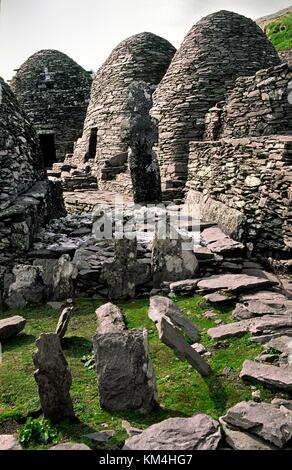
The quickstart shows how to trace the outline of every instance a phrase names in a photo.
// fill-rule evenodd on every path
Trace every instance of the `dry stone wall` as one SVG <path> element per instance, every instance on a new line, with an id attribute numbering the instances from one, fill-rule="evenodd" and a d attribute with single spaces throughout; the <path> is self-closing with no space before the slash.
<path id="1" fill-rule="evenodd" d="M 45 179 L 45 172 L 42 160 L 40 156 L 40 150 L 38 146 L 36 136 L 27 118 L 20 108 L 18 102 L 7 84 L 0 78 L 0 211 L 6 208 L 22 193 L 31 187 L 33 183 L 41 179 Z"/>
<path id="2" fill-rule="evenodd" d="M 153 96 L 154 105 L 151 114 L 158 120 L 159 130 L 159 142 L 157 150 L 165 198 L 174 198 L 181 195 L 181 191 L 185 183 L 187 175 L 188 145 L 190 141 L 202 139 L 204 132 L 204 119 L 208 110 L 218 102 L 224 99 L 227 93 L 233 86 L 235 79 L 241 76 L 253 75 L 256 71 L 270 66 L 274 66 L 280 63 L 279 56 L 260 28 L 251 20 L 237 14 L 225 11 L 219 11 L 200 20 L 191 30 L 176 53 L 168 70 Z"/>
<path id="3" fill-rule="evenodd" d="M 232 91 L 229 95 L 220 118 L 222 127 L 221 134 L 224 137 L 233 137 L 237 138 L 242 137 L 292 133 L 292 68 L 286 64 L 282 64 L 273 68 L 258 71 L 254 76 L 238 78 Z"/>
<path id="4" fill-rule="evenodd" d="M 288 65 L 292 66 L 292 49 L 289 49 L 285 50 L 279 51 L 279 55 L 282 61 L 286 63 L 288 63 Z"/>
<path id="5" fill-rule="evenodd" d="M 30 57 L 20 68 L 11 82 L 11 87 L 23 108 L 26 112 L 38 133 L 45 136 L 54 136 L 56 156 L 56 161 L 63 161 L 67 153 L 73 153 L 74 142 L 81 136 L 89 100 L 92 78 L 90 74 L 65 54 L 55 50 L 41 50 Z"/>
<path id="6" fill-rule="evenodd" d="M 291 205 L 292 193 L 291 189 L 292 173 L 291 165 L 292 159 L 292 136 L 271 136 L 269 137 L 253 137 L 238 139 L 224 139 L 220 141 L 208 142 L 194 142 L 190 143 L 189 166 L 189 172 L 187 186 L 187 199 L 189 203 L 198 203 L 205 218 L 209 210 L 209 220 L 211 210 L 213 219 L 225 231 L 248 244 L 248 248 L 264 258 L 287 259 L 291 257 L 292 238 L 291 227 L 292 216 Z"/>

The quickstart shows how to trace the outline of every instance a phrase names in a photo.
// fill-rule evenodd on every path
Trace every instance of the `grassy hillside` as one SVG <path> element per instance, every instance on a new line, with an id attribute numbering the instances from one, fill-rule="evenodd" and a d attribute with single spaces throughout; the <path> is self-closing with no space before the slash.
<path id="1" fill-rule="evenodd" d="M 266 26 L 265 27 L 265 31 L 268 37 L 273 44 L 277 50 L 283 50 L 292 48 L 292 13 L 288 14 L 288 15 L 273 21 Z"/>

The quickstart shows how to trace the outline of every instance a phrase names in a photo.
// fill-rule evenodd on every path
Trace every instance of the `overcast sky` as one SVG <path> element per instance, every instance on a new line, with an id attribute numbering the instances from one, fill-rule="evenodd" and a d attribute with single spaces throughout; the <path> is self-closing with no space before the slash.
<path id="1" fill-rule="evenodd" d="M 0 41 L 1 45 L 0 60 L 0 76 L 9 80 L 13 74 L 13 69 L 17 68 L 32 54 L 41 49 L 57 49 L 67 54 L 88 70 L 97 70 L 107 57 L 115 46 L 124 39 L 139 32 L 148 31 L 155 33 L 169 40 L 177 48 L 193 24 L 197 22 L 201 17 L 221 9 L 234 11 L 254 19 L 274 12 L 290 5 L 292 0 L 146 0 L 3 0 L 1 5 L 0 22 Z"/>

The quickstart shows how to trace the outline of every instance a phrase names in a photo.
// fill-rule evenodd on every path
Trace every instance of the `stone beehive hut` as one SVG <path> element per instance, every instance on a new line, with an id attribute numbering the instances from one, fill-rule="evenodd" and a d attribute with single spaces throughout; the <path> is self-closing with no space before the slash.
<path id="1" fill-rule="evenodd" d="M 35 133 L 27 117 L 22 111 L 14 95 L 4 80 L 0 79 L 0 211 L 7 208 L 19 195 L 29 189 L 35 182 L 46 178 L 44 167 Z"/>
<path id="2" fill-rule="evenodd" d="M 44 156 L 45 165 L 50 168 L 55 161 L 63 161 L 67 152 L 72 154 L 74 143 L 82 133 L 83 125 L 89 100 L 92 79 L 91 75 L 65 54 L 55 50 L 41 50 L 29 58 L 20 68 L 11 82 L 11 87 L 23 108 L 26 112 L 37 131 Z"/>
<path id="3" fill-rule="evenodd" d="M 228 90 L 232 88 L 234 82 L 237 77 L 252 75 L 260 69 L 279 64 L 280 60 L 277 53 L 262 31 L 253 21 L 242 16 L 228 11 L 220 11 L 202 19 L 194 26 L 184 40 L 182 45 L 175 55 L 169 68 L 153 97 L 154 104 L 152 115 L 159 120 L 159 144 L 158 153 L 163 189 L 168 198 L 180 196 L 187 177 L 188 146 L 190 141 L 201 140 L 204 133 L 204 117 L 209 109 L 224 98 Z"/>
<path id="4" fill-rule="evenodd" d="M 153 91 L 164 75 L 175 52 L 174 47 L 166 40 L 151 33 L 144 32 L 128 38 L 117 46 L 99 70 L 93 83 L 90 102 L 88 109 L 82 138 L 78 142 L 74 154 L 73 161 L 79 164 L 90 164 L 92 173 L 98 176 L 99 182 L 111 180 L 117 175 L 125 171 L 127 167 L 128 149 L 128 142 L 123 136 L 123 121 L 127 118 L 128 90 L 131 83 L 143 81 Z"/>

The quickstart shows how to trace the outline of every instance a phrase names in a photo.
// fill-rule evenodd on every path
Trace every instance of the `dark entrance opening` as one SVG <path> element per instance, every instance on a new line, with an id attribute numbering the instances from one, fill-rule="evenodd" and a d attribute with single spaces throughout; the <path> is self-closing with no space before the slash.
<path id="1" fill-rule="evenodd" d="M 44 164 L 46 168 L 52 168 L 53 165 L 56 161 L 56 153 L 55 142 L 55 138 L 54 134 L 39 134 L 39 140 L 44 161 Z"/>
<path id="2" fill-rule="evenodd" d="M 92 128 L 91 131 L 89 142 L 87 157 L 87 161 L 89 159 L 94 159 L 96 154 L 97 140 L 97 128 Z"/>

